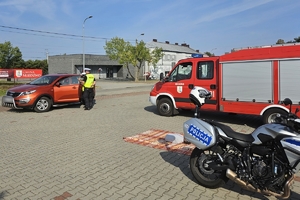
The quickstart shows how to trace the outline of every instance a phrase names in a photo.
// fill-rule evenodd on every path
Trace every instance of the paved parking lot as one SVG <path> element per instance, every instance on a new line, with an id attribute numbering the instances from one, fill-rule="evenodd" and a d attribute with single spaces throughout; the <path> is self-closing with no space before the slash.
<path id="1" fill-rule="evenodd" d="M 277 199 L 273 197 L 267 197 L 243 190 L 233 182 L 228 182 L 225 186 L 218 189 L 211 189 L 203 188 L 195 182 L 188 165 L 189 157 L 185 155 L 161 150 L 124 142 L 123 137 L 133 136 L 151 129 L 159 129 L 182 133 L 182 123 L 191 117 L 193 113 L 187 112 L 174 117 L 163 117 L 158 115 L 155 108 L 147 101 L 152 84 L 145 83 L 117 82 L 97 80 L 97 88 L 96 105 L 91 111 L 84 111 L 82 107 L 74 106 L 54 109 L 46 113 L 37 113 L 29 111 L 4 109 L 0 110 L 0 124 L 1 130 L 0 151 L 1 155 L 0 170 L 0 199 L 57 199 L 79 200 L 102 199 L 164 199 L 211 199 L 218 200 L 225 199 L 229 200 L 244 199 Z M 230 125 L 237 131 L 248 133 L 261 124 L 261 120 L 259 117 L 203 112 L 202 117 L 213 118 Z M 300 199 L 300 182 L 295 182 L 290 200 Z"/>

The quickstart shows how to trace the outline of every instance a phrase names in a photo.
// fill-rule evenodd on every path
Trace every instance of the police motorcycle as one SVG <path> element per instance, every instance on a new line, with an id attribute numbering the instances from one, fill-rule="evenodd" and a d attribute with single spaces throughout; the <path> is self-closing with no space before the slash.
<path id="1" fill-rule="evenodd" d="M 211 93 L 202 87 L 196 87 L 190 91 L 190 100 L 196 105 L 195 118 L 190 119 L 183 124 L 183 128 L 185 141 L 196 145 L 190 156 L 190 167 L 193 175 L 200 185 L 209 188 L 217 188 L 221 186 L 230 179 L 241 187 L 250 191 L 257 192 L 268 196 L 272 195 L 284 199 L 289 198 L 291 190 L 290 188 L 294 178 L 294 174 L 298 172 L 300 168 L 300 120 L 296 115 L 299 109 L 296 109 L 295 114 L 291 113 L 292 105 L 292 101 L 286 97 L 283 102 L 286 106 L 290 105 L 290 111 L 287 116 L 281 115 L 277 115 L 276 123 L 269 124 L 265 124 L 259 127 L 250 134 L 245 134 L 236 132 L 226 125 L 212 120 L 200 120 L 199 111 L 205 100 L 211 98 Z"/>

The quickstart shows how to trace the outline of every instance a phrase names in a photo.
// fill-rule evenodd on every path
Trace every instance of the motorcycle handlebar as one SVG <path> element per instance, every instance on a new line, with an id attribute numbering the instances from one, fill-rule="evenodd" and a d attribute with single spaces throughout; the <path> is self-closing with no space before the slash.
<path id="1" fill-rule="evenodd" d="M 298 116 L 292 113 L 288 113 L 287 115 L 283 115 L 278 113 L 277 116 L 278 117 L 282 118 L 287 119 L 293 120 L 298 119 Z"/>
<path id="2" fill-rule="evenodd" d="M 288 115 L 285 115 L 277 114 L 276 119 L 275 118 L 276 123 L 280 123 L 285 124 L 289 127 L 297 131 L 298 133 L 300 129 L 300 119 L 297 117 L 298 116 L 292 113 L 288 113 Z"/>

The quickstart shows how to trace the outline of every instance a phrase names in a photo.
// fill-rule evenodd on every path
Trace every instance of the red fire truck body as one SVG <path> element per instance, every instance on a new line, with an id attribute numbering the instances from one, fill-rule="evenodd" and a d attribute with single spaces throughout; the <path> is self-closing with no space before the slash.
<path id="1" fill-rule="evenodd" d="M 281 104 L 284 98 L 290 98 L 293 102 L 293 109 L 300 108 L 300 96 L 299 92 L 300 80 L 300 44 L 287 44 L 285 45 L 280 45 L 242 49 L 221 56 L 213 57 L 189 58 L 181 60 L 175 65 L 166 78 L 155 84 L 150 93 L 149 99 L 152 104 L 156 105 L 159 113 L 164 116 L 170 116 L 178 113 L 178 109 L 194 109 L 195 107 L 189 99 L 190 90 L 195 86 L 200 86 L 205 88 L 212 92 L 212 97 L 201 109 L 243 114 L 262 115 L 264 123 L 269 123 L 273 121 L 277 113 L 284 114 L 289 112 L 289 108 Z"/>

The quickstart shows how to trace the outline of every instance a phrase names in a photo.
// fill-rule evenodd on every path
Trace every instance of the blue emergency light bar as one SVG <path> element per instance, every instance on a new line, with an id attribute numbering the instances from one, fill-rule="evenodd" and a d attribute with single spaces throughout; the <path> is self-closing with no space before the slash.
<path id="1" fill-rule="evenodd" d="M 194 58 L 202 58 L 203 56 L 203 54 L 192 54 L 191 56 Z"/>

